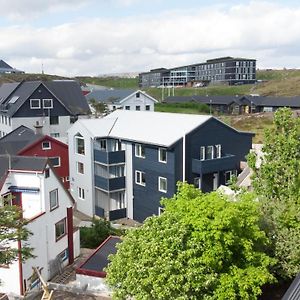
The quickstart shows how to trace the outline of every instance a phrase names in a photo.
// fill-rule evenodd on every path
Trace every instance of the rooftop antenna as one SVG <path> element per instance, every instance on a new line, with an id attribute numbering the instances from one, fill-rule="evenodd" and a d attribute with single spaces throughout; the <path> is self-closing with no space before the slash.
<path id="1" fill-rule="evenodd" d="M 6 149 L 6 154 L 8 157 L 8 170 L 11 170 L 11 157 L 10 152 L 9 154 L 7 150 Z"/>
<path id="2" fill-rule="evenodd" d="M 44 67 L 43 69 L 44 65 L 43 67 L 43 61 L 42 63 L 42 73 L 44 76 Z"/>

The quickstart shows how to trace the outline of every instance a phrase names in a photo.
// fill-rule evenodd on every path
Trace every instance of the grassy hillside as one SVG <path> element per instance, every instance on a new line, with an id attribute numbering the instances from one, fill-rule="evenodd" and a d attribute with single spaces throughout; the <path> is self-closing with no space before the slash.
<path id="1" fill-rule="evenodd" d="M 130 78 L 110 77 L 75 77 L 78 79 L 82 82 L 86 83 L 91 84 L 109 87 L 123 89 L 134 89 L 138 88 L 138 78 Z"/>
<path id="2" fill-rule="evenodd" d="M 5 83 L 14 82 L 27 81 L 31 81 L 40 80 L 45 81 L 61 79 L 72 79 L 70 78 L 55 75 L 43 74 L 1 74 L 0 77 L 0 84 Z"/>

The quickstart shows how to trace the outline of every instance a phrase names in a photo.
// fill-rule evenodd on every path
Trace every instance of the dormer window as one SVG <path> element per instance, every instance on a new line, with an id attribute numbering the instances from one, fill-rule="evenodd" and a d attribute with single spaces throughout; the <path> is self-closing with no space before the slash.
<path id="1" fill-rule="evenodd" d="M 40 109 L 41 107 L 41 103 L 40 99 L 30 99 L 30 108 L 33 109 Z"/>

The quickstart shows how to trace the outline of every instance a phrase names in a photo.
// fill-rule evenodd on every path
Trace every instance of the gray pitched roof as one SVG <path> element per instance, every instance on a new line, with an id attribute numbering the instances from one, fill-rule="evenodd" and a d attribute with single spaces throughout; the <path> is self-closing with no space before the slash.
<path id="1" fill-rule="evenodd" d="M 37 81 L 32 81 L 16 83 L 11 83 L 3 84 L 0 88 L 0 104 L 2 108 L 7 110 L 6 112 L 9 116 L 13 116 L 15 113 L 24 103 L 30 96 L 40 85 L 44 85 L 66 108 L 72 115 L 88 114 L 90 112 L 88 104 L 84 96 L 83 95 L 79 85 L 76 81 L 51 81 L 47 82 Z M 10 102 L 15 96 L 16 101 Z"/>
<path id="2" fill-rule="evenodd" d="M 300 298 L 300 272 L 293 281 L 292 283 L 284 295 L 282 299 L 283 300 L 299 300 Z"/>
<path id="3" fill-rule="evenodd" d="M 34 131 L 30 129 L 25 126 L 20 126 L 5 136 L 0 139 L 0 154 L 9 154 L 14 155 L 16 154 L 22 149 L 28 145 L 41 138 L 43 136 L 35 133 Z"/>
<path id="4" fill-rule="evenodd" d="M 2 178 L 6 173 L 9 168 L 13 170 L 33 171 L 38 172 L 42 172 L 45 168 L 47 164 L 48 158 L 44 157 L 39 157 L 17 156 L 2 155 L 2 153 L 0 156 L 0 178 Z"/>
<path id="5" fill-rule="evenodd" d="M 13 68 L 4 61 L 1 59 L 0 62 L 0 68 L 13 69 Z"/>
<path id="6" fill-rule="evenodd" d="M 238 102 L 239 101 L 239 97 L 235 96 L 206 96 L 195 95 L 191 96 L 173 96 L 167 97 L 164 101 L 164 102 L 169 103 L 177 103 L 192 102 L 190 101 L 206 104 L 223 104 L 228 105 L 234 102 Z"/>
<path id="7" fill-rule="evenodd" d="M 118 103 L 127 97 L 136 92 L 136 90 L 132 89 L 114 89 L 112 90 L 95 90 L 86 95 L 86 98 L 89 100 L 94 99 L 99 102 L 110 103 Z"/>

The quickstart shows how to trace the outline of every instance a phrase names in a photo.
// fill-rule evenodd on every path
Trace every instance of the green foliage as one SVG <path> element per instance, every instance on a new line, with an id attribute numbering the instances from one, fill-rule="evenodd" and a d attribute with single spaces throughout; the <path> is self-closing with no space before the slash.
<path id="1" fill-rule="evenodd" d="M 248 157 L 249 164 L 254 171 L 253 186 L 256 192 L 260 197 L 262 208 L 265 218 L 266 228 L 268 233 L 274 244 L 273 248 L 274 254 L 278 261 L 277 272 L 281 277 L 292 277 L 300 271 L 300 249 L 297 245 L 300 239 L 300 118 L 293 118 L 291 110 L 285 108 L 277 111 L 274 116 L 274 128 L 265 132 L 265 143 L 263 147 L 264 156 L 260 168 L 255 167 L 256 156 L 253 154 Z"/>
<path id="2" fill-rule="evenodd" d="M 161 216 L 148 218 L 141 227 L 128 231 L 125 236 L 123 242 L 117 245 L 118 249 L 117 254 L 110 257 L 111 261 L 107 269 L 107 282 L 113 289 L 115 299 L 125 299 L 130 296 L 136 299 L 204 299 L 210 300 L 217 299 L 255 299 L 261 292 L 260 287 L 273 279 L 268 270 L 273 261 L 264 252 L 268 242 L 264 232 L 260 228 L 260 216 L 258 203 L 254 201 L 251 194 L 241 194 L 236 201 L 231 201 L 217 193 L 203 194 L 192 186 L 187 184 L 179 184 L 177 193 L 172 199 L 164 199 L 162 202 L 165 207 L 165 211 Z"/>
<path id="3" fill-rule="evenodd" d="M 8 264 L 18 259 L 20 254 L 23 261 L 29 258 L 33 257 L 32 252 L 33 249 L 29 247 L 23 242 L 27 241 L 31 233 L 30 233 L 26 227 L 27 221 L 22 218 L 22 212 L 21 208 L 17 206 L 6 205 L 1 207 L 0 208 L 0 241 L 1 245 L 0 256 L 0 264 Z M 17 241 L 22 241 L 22 247 L 20 251 L 18 248 Z"/>
<path id="4" fill-rule="evenodd" d="M 85 83 L 103 86 L 108 87 L 123 89 L 128 89 L 132 88 L 134 89 L 138 89 L 138 78 L 132 78 L 112 77 L 77 77 L 80 81 Z"/>
<path id="5" fill-rule="evenodd" d="M 110 222 L 103 219 L 93 219 L 93 222 L 91 227 L 81 227 L 80 230 L 80 243 L 81 247 L 86 248 L 92 248 L 92 249 L 97 247 L 110 235 L 120 235 L 124 232 L 121 230 L 116 229 L 111 226 Z"/>
<path id="6" fill-rule="evenodd" d="M 155 106 L 155 111 L 167 112 L 182 113 L 196 113 L 194 114 L 201 113 L 209 113 L 210 111 L 210 107 L 205 104 L 193 102 L 189 102 L 185 103 L 156 103 Z"/>

